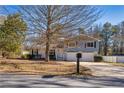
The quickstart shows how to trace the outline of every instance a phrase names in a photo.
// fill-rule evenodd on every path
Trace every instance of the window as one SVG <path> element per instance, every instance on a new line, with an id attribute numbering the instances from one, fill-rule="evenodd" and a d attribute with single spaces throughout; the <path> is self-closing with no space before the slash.
<path id="1" fill-rule="evenodd" d="M 87 47 L 94 47 L 93 42 L 88 42 L 87 45 Z"/>

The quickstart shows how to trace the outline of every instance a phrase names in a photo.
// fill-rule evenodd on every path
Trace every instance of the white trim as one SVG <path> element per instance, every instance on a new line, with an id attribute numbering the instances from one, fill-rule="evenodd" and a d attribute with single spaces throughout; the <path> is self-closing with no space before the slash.
<path id="1" fill-rule="evenodd" d="M 84 34 L 79 34 L 81 35 L 88 36 L 88 37 L 96 40 L 101 41 L 101 40 L 91 36 Z"/>

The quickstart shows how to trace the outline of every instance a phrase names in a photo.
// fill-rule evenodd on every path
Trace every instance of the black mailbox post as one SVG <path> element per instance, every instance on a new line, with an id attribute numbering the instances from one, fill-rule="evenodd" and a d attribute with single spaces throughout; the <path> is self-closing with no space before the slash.
<path id="1" fill-rule="evenodd" d="M 80 62 L 80 58 L 82 58 L 82 54 L 81 53 L 77 53 L 76 55 L 77 59 L 77 72 L 79 75 L 79 70 Z"/>

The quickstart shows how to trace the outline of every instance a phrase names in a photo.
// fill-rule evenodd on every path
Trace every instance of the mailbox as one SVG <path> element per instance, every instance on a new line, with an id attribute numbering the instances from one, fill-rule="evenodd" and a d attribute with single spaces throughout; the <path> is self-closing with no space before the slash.
<path id="1" fill-rule="evenodd" d="M 78 59 L 81 58 L 82 58 L 82 54 L 81 53 L 77 53 L 76 56 Z"/>
<path id="2" fill-rule="evenodd" d="M 82 54 L 81 53 L 77 53 L 76 55 L 77 59 L 77 74 L 79 74 L 80 61 L 80 58 L 82 58 Z"/>

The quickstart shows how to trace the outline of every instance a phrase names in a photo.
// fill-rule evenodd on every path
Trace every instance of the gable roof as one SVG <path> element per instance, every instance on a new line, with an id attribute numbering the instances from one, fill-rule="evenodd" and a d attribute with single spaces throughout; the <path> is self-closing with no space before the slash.
<path id="1" fill-rule="evenodd" d="M 65 39 L 65 42 L 68 41 L 66 42 L 70 41 L 74 41 L 72 40 L 76 41 L 74 40 L 79 41 L 77 40 L 86 41 L 100 41 L 100 39 L 93 37 L 89 35 L 83 34 L 81 34 L 79 35 Z"/>

